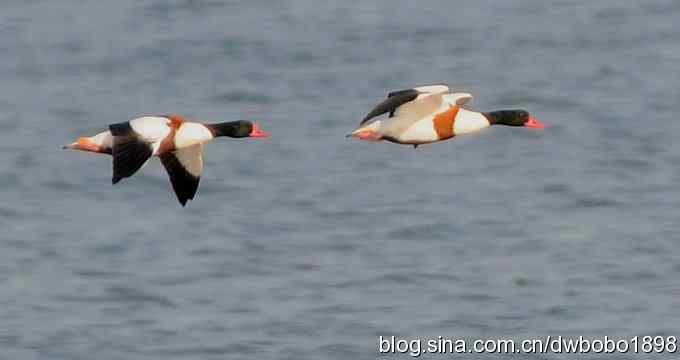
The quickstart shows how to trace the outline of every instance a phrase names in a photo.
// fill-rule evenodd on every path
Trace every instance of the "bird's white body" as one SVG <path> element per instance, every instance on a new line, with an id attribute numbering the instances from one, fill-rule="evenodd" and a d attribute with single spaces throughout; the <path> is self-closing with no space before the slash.
<path id="1" fill-rule="evenodd" d="M 453 124 L 453 131 L 455 135 L 459 135 L 471 133 L 478 131 L 482 129 L 490 126 L 490 122 L 485 116 L 478 112 L 460 108 L 458 111 L 456 118 Z"/>

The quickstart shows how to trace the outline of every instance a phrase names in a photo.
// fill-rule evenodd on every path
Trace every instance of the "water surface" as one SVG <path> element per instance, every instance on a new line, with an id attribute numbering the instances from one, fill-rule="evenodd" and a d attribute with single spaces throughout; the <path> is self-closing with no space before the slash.
<path id="1" fill-rule="evenodd" d="M 680 153 L 677 102 L 680 97 L 680 4 L 673 1 L 623 2 L 478 2 L 156 1 L 49 1 L 8 2 L 0 14 L 0 279 L 0 359 L 375 359 L 379 336 L 426 337 L 476 337 L 679 335 L 680 217 Z M 137 175 L 112 188 L 110 158 L 58 150 L 62 144 L 138 115 L 170 112 L 208 121 L 256 119 L 275 136 L 263 141 L 221 140 L 206 146 L 206 168 L 196 199 L 181 209 L 159 162 L 154 160 Z M 389 90 L 439 81 L 475 94 L 472 109 L 525 108 L 552 127 L 542 132 L 500 127 L 432 146 L 411 147 L 354 142 L 343 137 Z"/>

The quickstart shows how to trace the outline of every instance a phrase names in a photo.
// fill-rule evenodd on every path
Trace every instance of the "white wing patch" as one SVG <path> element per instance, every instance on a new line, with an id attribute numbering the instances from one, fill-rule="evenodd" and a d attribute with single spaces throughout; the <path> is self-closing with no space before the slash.
<path id="1" fill-rule="evenodd" d="M 451 94 L 446 94 L 442 96 L 443 100 L 448 103 L 452 105 L 462 106 L 466 104 L 468 102 L 473 99 L 472 95 L 468 93 L 449 93 Z"/>
<path id="2" fill-rule="evenodd" d="M 169 120 L 163 117 L 147 116 L 130 120 L 129 124 L 133 131 L 142 139 L 150 143 L 160 142 L 170 133 Z"/>
<path id="3" fill-rule="evenodd" d="M 171 130 L 169 126 L 169 119 L 164 117 L 148 116 L 132 119 L 129 123 L 131 128 L 139 137 L 141 139 L 151 144 L 153 154 L 156 155 L 162 141 L 170 134 Z"/>
<path id="4" fill-rule="evenodd" d="M 426 86 L 416 87 L 414 89 L 420 92 L 433 94 L 440 93 L 445 93 L 449 92 L 449 87 L 445 85 L 430 85 Z"/>
<path id="5" fill-rule="evenodd" d="M 202 173 L 203 169 L 203 161 L 202 157 L 203 147 L 201 143 L 194 145 L 177 150 L 174 154 L 178 160 L 187 171 L 191 174 L 196 177 L 200 177 Z"/>
<path id="6" fill-rule="evenodd" d="M 443 93 L 438 93 L 436 94 L 420 94 L 416 99 L 401 106 L 395 111 L 395 116 L 406 116 L 418 119 L 432 114 L 438 111 L 442 105 L 442 99 Z"/>
<path id="7" fill-rule="evenodd" d="M 416 99 L 402 105 L 395 110 L 395 115 L 407 116 L 419 119 L 435 112 L 441 109 L 443 96 L 450 90 L 447 85 L 430 85 L 428 86 L 416 87 L 415 90 L 421 92 Z"/>

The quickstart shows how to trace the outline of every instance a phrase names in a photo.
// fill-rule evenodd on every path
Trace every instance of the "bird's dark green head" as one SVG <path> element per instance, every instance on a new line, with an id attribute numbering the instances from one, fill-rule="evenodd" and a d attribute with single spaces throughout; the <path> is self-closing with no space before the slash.
<path id="1" fill-rule="evenodd" d="M 225 136 L 235 138 L 239 138 L 252 137 L 256 138 L 261 137 L 267 137 L 271 135 L 267 132 L 263 131 L 258 124 L 244 120 L 243 120 L 205 125 L 208 127 L 215 137 Z"/>
<path id="2" fill-rule="evenodd" d="M 546 126 L 530 115 L 528 111 L 520 109 L 515 110 L 502 110 L 489 112 L 484 114 L 492 125 L 521 126 L 533 128 L 543 128 Z"/>

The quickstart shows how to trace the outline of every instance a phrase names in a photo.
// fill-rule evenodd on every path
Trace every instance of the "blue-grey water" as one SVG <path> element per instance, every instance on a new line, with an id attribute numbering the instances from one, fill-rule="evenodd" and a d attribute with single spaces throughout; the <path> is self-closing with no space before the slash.
<path id="1" fill-rule="evenodd" d="M 0 359 L 362 359 L 411 357 L 378 354 L 378 336 L 472 338 L 483 337 L 680 335 L 680 155 L 678 107 L 680 96 L 680 4 L 676 1 L 363 1 L 9 1 L 3 2 L 0 17 Z M 162 167 L 155 159 L 132 178 L 111 187 L 111 159 L 106 156 L 60 150 L 61 145 L 139 115 L 171 112 L 206 121 L 253 119 L 275 135 L 267 140 L 218 139 L 207 146 L 205 171 L 196 199 L 183 208 L 178 205 Z M 353 141 L 344 137 L 387 91 L 439 81 L 474 94 L 473 109 L 525 108 L 551 127 L 543 131 L 501 127 L 421 148 Z M 561 359 L 567 355 L 546 354 L 512 358 Z M 646 355 L 628 353 L 609 358 L 636 359 Z M 676 358 L 677 354 L 661 354 L 653 358 Z"/>

